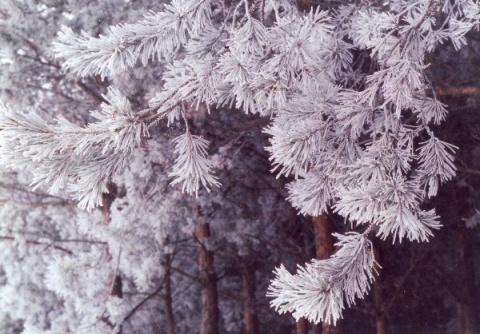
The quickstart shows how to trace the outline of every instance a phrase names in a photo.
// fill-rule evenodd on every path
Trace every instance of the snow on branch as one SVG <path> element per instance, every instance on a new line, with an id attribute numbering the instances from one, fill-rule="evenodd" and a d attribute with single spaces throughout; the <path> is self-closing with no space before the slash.
<path id="1" fill-rule="evenodd" d="M 136 60 L 135 50 L 131 47 L 127 47 L 123 41 L 128 39 L 128 34 L 131 33 L 131 29 L 124 30 L 124 27 L 111 27 L 108 35 L 96 38 L 90 37 L 84 32 L 80 35 L 75 34 L 71 28 L 63 26 L 59 33 L 58 40 L 54 42 L 54 49 L 57 58 L 64 58 L 63 66 L 71 69 L 80 76 L 86 76 L 90 74 L 99 75 L 103 77 L 123 71 L 135 64 Z"/>
<path id="2" fill-rule="evenodd" d="M 305 174 L 304 178 L 300 178 L 291 182 L 288 186 L 289 194 L 288 200 L 291 202 L 294 207 L 298 209 L 300 213 L 306 215 L 317 216 L 327 211 L 327 209 L 335 199 L 334 180 L 323 173 L 317 171 L 313 171 Z"/>
<path id="3" fill-rule="evenodd" d="M 261 22 L 253 18 L 249 15 L 247 15 L 247 19 L 245 24 L 239 29 L 235 33 L 231 38 L 232 44 L 234 47 L 239 48 L 243 51 L 250 54 L 254 54 L 258 56 L 262 56 L 265 52 L 269 43 L 269 38 L 267 33 L 266 28 Z"/>
<path id="4" fill-rule="evenodd" d="M 435 210 L 423 211 L 425 210 L 413 210 L 402 204 L 398 204 L 388 207 L 382 214 L 382 220 L 379 225 L 377 233 L 378 236 L 385 240 L 388 236 L 393 236 L 394 243 L 398 237 L 400 243 L 405 236 L 411 241 L 428 241 L 431 236 L 433 236 L 432 229 L 439 229 L 441 226 L 438 220 L 440 218 L 435 214 Z"/>
<path id="5" fill-rule="evenodd" d="M 189 37 L 197 35 L 210 22 L 211 10 L 210 0 L 195 1 L 191 0 L 174 0 L 169 4 L 165 4 L 165 11 L 147 14 L 142 21 L 134 24 L 122 24 L 110 27 L 107 33 L 96 38 L 89 36 L 84 32 L 80 35 L 75 34 L 70 28 L 64 26 L 59 33 L 58 38 L 53 44 L 56 57 L 64 59 L 63 66 L 82 76 L 93 74 L 103 77 L 113 75 L 134 66 L 139 59 L 145 65 L 156 56 L 160 60 L 172 60 L 181 48 L 187 41 Z"/>
<path id="6" fill-rule="evenodd" d="M 405 237 L 411 241 L 428 241 L 433 234 L 431 230 L 440 228 L 440 224 L 434 210 L 426 211 L 420 209 L 420 204 L 423 194 L 418 180 L 409 180 L 399 175 L 389 177 L 383 176 L 386 180 L 373 182 L 366 182 L 357 186 L 340 188 L 337 193 L 339 199 L 334 206 L 336 212 L 353 222 L 360 224 L 373 223 L 377 228 L 377 235 L 384 239 L 392 235 L 394 243 L 397 239 L 401 242 Z"/>
<path id="7" fill-rule="evenodd" d="M 362 298 L 367 293 L 374 278 L 376 262 L 374 258 L 373 245 L 364 234 L 350 233 L 346 235 L 334 234 L 340 241 L 335 245 L 340 248 L 331 258 L 324 260 L 314 260 L 303 267 L 299 266 L 296 275 L 289 273 L 283 265 L 276 269 L 276 276 L 271 283 L 267 295 L 274 298 L 271 302 L 271 306 L 281 313 L 291 312 L 296 319 L 303 317 L 314 323 L 318 323 L 322 321 L 333 324 L 342 317 L 342 312 L 345 307 L 345 301 L 349 306 L 355 303 L 355 298 Z"/>
<path id="8" fill-rule="evenodd" d="M 206 158 L 207 155 L 208 141 L 198 136 L 193 135 L 192 136 L 188 130 L 185 134 L 181 135 L 174 139 L 175 144 L 175 151 L 178 155 L 177 159 L 172 171 L 169 176 L 174 178 L 172 185 L 180 183 L 182 184 L 182 191 L 191 194 L 195 193 L 198 197 L 198 191 L 200 187 L 200 184 L 205 187 L 208 192 L 210 186 L 220 186 L 220 183 L 216 177 L 212 175 L 212 162 Z"/>
<path id="9" fill-rule="evenodd" d="M 451 144 L 441 141 L 430 132 L 430 139 L 420 144 L 419 155 L 419 161 L 420 165 L 419 172 L 420 178 L 423 182 L 428 183 L 428 196 L 431 197 L 436 195 L 438 191 L 439 183 L 444 183 L 454 177 L 455 175 L 456 168 L 454 164 L 454 153 L 458 148 Z"/>
<path id="10" fill-rule="evenodd" d="M 79 200 L 79 207 L 89 210 L 101 204 L 101 193 L 108 192 L 106 185 L 110 177 L 117 171 L 125 166 L 135 147 L 139 146 L 142 139 L 147 133 L 144 122 L 133 114 L 129 101 L 117 91 L 111 89 L 105 97 L 109 104 L 104 103 L 101 110 L 90 114 L 98 120 L 85 127 L 81 127 L 74 124 L 62 117 L 58 117 L 55 125 L 48 124 L 35 113 L 25 113 L 13 111 L 10 107 L 0 104 L 0 138 L 1 164 L 12 168 L 27 169 L 33 173 L 33 185 L 38 186 L 43 183 L 50 184 L 49 192 L 56 193 L 68 183 L 69 189 L 73 194 L 75 199 Z"/>
<path id="11" fill-rule="evenodd" d="M 428 124 L 431 120 L 436 125 L 440 124 L 446 118 L 447 112 L 445 105 L 435 98 L 424 97 L 420 98 L 414 99 L 414 111 L 418 114 L 418 118 L 423 122 L 421 123 Z"/>

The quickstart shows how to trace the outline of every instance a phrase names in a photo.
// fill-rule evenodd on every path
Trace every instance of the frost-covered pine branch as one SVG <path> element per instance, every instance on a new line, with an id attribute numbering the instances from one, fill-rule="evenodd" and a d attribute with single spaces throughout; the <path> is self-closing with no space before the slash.
<path id="1" fill-rule="evenodd" d="M 174 139 L 175 145 L 175 151 L 178 155 L 177 159 L 172 171 L 168 176 L 175 177 L 171 184 L 174 185 L 180 183 L 182 184 L 182 191 L 191 194 L 195 193 L 198 197 L 198 191 L 200 187 L 200 183 L 208 191 L 210 186 L 220 186 L 218 179 L 212 175 L 212 163 L 206 157 L 209 142 L 201 137 L 193 135 L 192 136 L 188 130 L 185 134 L 181 135 Z"/>
<path id="2" fill-rule="evenodd" d="M 210 23 L 212 0 L 195 1 L 191 0 L 174 0 L 169 4 L 165 4 L 165 11 L 146 14 L 143 20 L 134 24 L 123 24 L 111 27 L 107 33 L 96 38 L 88 36 L 85 32 L 78 36 L 69 27 L 63 27 L 59 34 L 58 39 L 54 44 L 54 50 L 57 57 L 64 59 L 64 66 L 71 69 L 76 73 L 82 76 L 97 74 L 103 77 L 123 71 L 134 66 L 139 59 L 145 66 L 150 59 L 157 57 L 158 60 L 173 60 L 189 37 L 195 36 L 206 26 Z"/>
<path id="3" fill-rule="evenodd" d="M 331 258 L 324 260 L 314 260 L 303 267 L 299 266 L 296 275 L 291 275 L 283 265 L 275 270 L 276 276 L 269 288 L 268 295 L 275 298 L 270 304 L 280 313 L 291 312 L 297 320 L 303 317 L 315 323 L 322 321 L 335 324 L 342 317 L 341 313 L 345 306 L 345 302 L 349 306 L 355 303 L 355 299 L 363 296 L 368 292 L 370 285 L 374 279 L 375 265 L 373 246 L 365 234 L 351 233 L 344 235 L 335 234 L 339 241 L 336 245 L 340 248 Z"/>
<path id="4" fill-rule="evenodd" d="M 2 105 L 0 117 L 2 162 L 8 166 L 31 169 L 35 183 L 48 182 L 54 192 L 66 183 L 85 209 L 96 206 L 109 178 L 127 162 L 150 128 L 166 117 L 171 125 L 182 118 L 180 105 L 192 105 L 192 120 L 197 117 L 196 110 L 205 105 L 207 110 L 235 108 L 273 118 L 265 132 L 271 137 L 268 149 L 275 174 L 295 177 L 288 187 L 290 201 L 302 214 L 319 215 L 331 207 L 356 228 L 362 229 L 366 226 L 383 239 L 427 241 L 440 224 L 434 210 L 421 210 L 424 198 L 436 195 L 439 186 L 455 177 L 454 146 L 439 139 L 434 127 L 446 119 L 447 107 L 439 101 L 426 71 L 429 65 L 427 55 L 443 43 L 451 43 L 456 50 L 465 45 L 467 32 L 480 26 L 480 7 L 478 2 L 466 1 L 451 2 L 438 0 L 392 1 L 384 6 L 372 1 L 301 12 L 287 0 L 270 0 L 257 7 L 259 1 L 174 0 L 162 11 L 148 14 L 139 22 L 114 26 L 98 37 L 75 33 L 69 28 L 62 29 L 53 48 L 65 67 L 82 76 L 114 77 L 140 63 L 145 66 L 152 62 L 161 64 L 165 71 L 150 95 L 148 108 L 134 112 L 125 98 L 112 89 L 101 111 L 93 114 L 99 121 L 83 128 L 59 117 L 57 126 L 48 124 L 35 114 L 22 114 Z M 272 302 L 279 310 L 318 321 L 333 322 L 340 318 L 345 299 L 348 305 L 365 294 L 373 277 L 374 260 L 367 234 L 351 234 L 340 237 L 340 250 L 330 259 L 311 263 L 294 276 L 280 268 L 271 290 Z M 175 139 L 178 159 L 169 175 L 189 193 L 198 193 L 199 187 L 219 186 L 207 156 L 207 140 L 191 134 L 186 122 L 186 133 Z"/>
<path id="5" fill-rule="evenodd" d="M 33 172 L 33 185 L 37 186 L 43 183 L 50 184 L 50 192 L 55 193 L 68 184 L 69 190 L 79 202 L 79 206 L 89 210 L 101 204 L 101 193 L 108 192 L 106 185 L 111 176 L 126 164 L 134 149 L 140 145 L 142 138 L 148 133 L 144 122 L 133 114 L 129 101 L 116 90 L 111 89 L 104 98 L 109 102 L 102 105 L 102 110 L 90 114 L 98 121 L 82 128 L 61 117 L 57 118 L 56 124 L 52 125 L 46 122 L 36 114 L 17 112 L 8 106 L 0 105 L 1 141 L 0 149 L 2 153 L 1 162 L 6 166 L 13 168 L 26 168 Z"/>

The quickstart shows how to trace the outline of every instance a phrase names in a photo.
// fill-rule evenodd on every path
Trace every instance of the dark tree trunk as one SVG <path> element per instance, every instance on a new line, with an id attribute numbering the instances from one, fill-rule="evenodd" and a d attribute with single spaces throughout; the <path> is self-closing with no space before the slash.
<path id="1" fill-rule="evenodd" d="M 107 186 L 108 193 L 103 193 L 102 196 L 102 205 L 101 209 L 103 217 L 103 221 L 105 225 L 109 224 L 111 220 L 111 206 L 116 197 L 117 190 L 117 186 L 112 182 L 108 182 L 106 188 Z"/>
<path id="2" fill-rule="evenodd" d="M 114 280 L 114 283 L 112 287 L 111 295 L 119 298 L 123 298 L 123 288 L 121 276 L 117 275 Z M 122 327 L 120 324 L 120 328 L 119 328 L 117 333 L 120 334 L 122 334 Z"/>
<path id="3" fill-rule="evenodd" d="M 111 296 L 115 296 L 119 298 L 123 298 L 122 283 L 121 277 L 118 275 L 117 275 L 114 280 L 113 286 L 112 287 Z"/>
<path id="4" fill-rule="evenodd" d="M 113 296 L 120 298 L 123 298 L 122 280 L 120 276 L 116 275 L 114 279 L 113 283 L 111 287 L 110 295 Z M 100 320 L 107 324 L 107 325 L 113 329 L 115 326 L 106 316 L 102 316 Z M 122 334 L 122 327 L 121 325 L 116 333 L 121 334 Z"/>
<path id="5" fill-rule="evenodd" d="M 170 255 L 166 255 L 165 264 L 165 287 L 164 298 L 165 312 L 167 323 L 167 334 L 175 334 L 175 321 L 173 311 L 173 305 L 171 285 L 171 259 Z"/>
<path id="6" fill-rule="evenodd" d="M 375 305 L 376 327 L 376 334 L 386 334 L 390 333 L 389 328 L 388 320 L 388 316 L 386 308 L 386 303 L 384 295 L 384 283 L 382 274 L 378 275 L 373 283 L 373 292 Z M 382 255 L 380 247 L 374 243 L 374 252 L 377 263 L 381 266 L 382 262 Z"/>
<path id="7" fill-rule="evenodd" d="M 299 334 L 308 334 L 308 321 L 304 318 L 300 318 L 296 323 L 296 333 Z"/>
<path id="8" fill-rule="evenodd" d="M 258 319 L 256 311 L 256 299 L 255 294 L 256 290 L 255 271 L 252 265 L 246 263 L 242 268 L 242 284 L 243 304 L 244 312 L 245 334 L 259 334 L 259 327 Z M 244 263 L 248 261 L 249 260 L 245 260 Z"/>
<path id="9" fill-rule="evenodd" d="M 479 333 L 477 298 L 477 291 L 475 283 L 474 265 L 473 260 L 472 243 L 469 237 L 467 229 L 464 222 L 460 220 L 458 222 L 459 226 L 457 238 L 456 262 L 457 266 L 458 276 L 460 280 L 460 286 L 461 300 L 457 304 L 457 333 L 462 334 L 470 334 Z"/>
<path id="10" fill-rule="evenodd" d="M 313 229 L 311 225 L 307 223 L 308 221 L 299 217 L 296 211 L 292 207 L 291 212 L 291 220 L 299 234 L 298 242 L 298 246 L 300 251 L 295 258 L 296 263 L 300 265 L 304 265 L 308 261 L 315 257 L 315 251 L 313 239 Z M 308 320 L 304 318 L 300 318 L 296 323 L 296 334 L 309 334 L 309 330 L 310 324 Z"/>
<path id="11" fill-rule="evenodd" d="M 315 7 L 315 0 L 297 0 L 297 6 L 298 6 L 300 10 L 305 11 L 309 11 L 313 8 Z"/>
<path id="12" fill-rule="evenodd" d="M 334 241 L 332 236 L 333 228 L 332 224 L 327 214 L 325 213 L 318 216 L 312 217 L 313 228 L 314 232 L 314 237 L 316 252 L 316 258 L 320 260 L 329 258 L 333 254 L 334 250 Z M 314 333 L 319 334 L 319 333 L 326 334 L 339 334 L 343 333 L 343 329 L 342 320 L 339 320 L 335 326 L 324 323 L 315 326 Z"/>
<path id="13" fill-rule="evenodd" d="M 314 217 L 312 219 L 314 227 L 314 235 L 316 254 L 316 258 L 320 260 L 327 259 L 333 254 L 334 250 L 334 240 L 332 235 L 333 231 L 332 225 L 329 219 L 327 214 L 322 214 L 322 215 Z"/>
<path id="14" fill-rule="evenodd" d="M 455 238 L 453 258 L 454 256 L 455 270 L 453 276 L 456 282 L 451 290 L 456 291 L 457 329 L 457 334 L 470 334 L 479 333 L 478 312 L 477 300 L 478 292 L 475 283 L 474 265 L 472 249 L 472 241 L 464 222 L 460 214 L 460 207 L 459 200 L 456 193 L 458 189 L 451 183 L 450 183 L 441 188 L 438 198 L 439 202 L 437 206 L 440 215 L 445 226 L 451 229 Z"/>
<path id="15" fill-rule="evenodd" d="M 102 193 L 102 205 L 101 209 L 103 217 L 103 223 L 107 225 L 109 224 L 111 220 L 110 213 L 111 209 L 111 205 L 116 197 L 117 188 L 115 184 L 111 182 L 107 182 L 107 188 L 110 193 Z M 113 283 L 111 287 L 110 295 L 120 298 L 123 298 L 123 287 L 122 280 L 120 275 L 115 275 Z M 104 320 L 111 328 L 115 327 L 108 318 L 103 318 L 103 322 Z M 117 333 L 122 334 L 122 327 L 121 325 Z"/>
<path id="16" fill-rule="evenodd" d="M 200 244 L 198 247 L 198 257 L 199 275 L 201 286 L 202 317 L 201 322 L 201 334 L 219 334 L 219 328 L 218 323 L 219 321 L 218 296 L 216 275 L 214 269 L 214 259 L 213 252 L 207 249 L 202 240 L 208 238 L 209 234 L 209 225 L 206 223 L 198 223 L 196 230 L 196 236 Z"/>

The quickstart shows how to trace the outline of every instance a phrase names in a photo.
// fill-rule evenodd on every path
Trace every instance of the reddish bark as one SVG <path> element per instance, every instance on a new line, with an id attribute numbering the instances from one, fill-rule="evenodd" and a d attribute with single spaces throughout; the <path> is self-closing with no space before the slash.
<path id="1" fill-rule="evenodd" d="M 460 279 L 460 299 L 457 303 L 457 333 L 462 334 L 470 334 L 479 333 L 479 328 L 477 312 L 478 310 L 476 297 L 478 293 L 476 288 L 475 279 L 473 258 L 472 243 L 469 237 L 467 229 L 464 222 L 459 219 L 458 223 L 459 225 L 457 237 L 456 264 L 457 263 L 458 278 Z"/>
<path id="2" fill-rule="evenodd" d="M 219 321 L 218 297 L 217 284 L 217 278 L 214 269 L 214 259 L 213 252 L 207 249 L 205 245 L 201 242 L 209 236 L 209 225 L 206 223 L 199 223 L 196 230 L 196 236 L 200 244 L 198 247 L 198 257 L 199 275 L 201 286 L 202 318 L 201 316 L 201 334 L 219 334 L 219 328 L 218 323 Z"/>
<path id="3" fill-rule="evenodd" d="M 298 6 L 300 10 L 306 11 L 310 11 L 311 9 L 315 7 L 316 3 L 316 1 L 314 0 L 297 0 L 297 6 Z M 318 6 L 318 3 L 317 4 Z"/>
<path id="4" fill-rule="evenodd" d="M 256 289 L 255 275 L 255 271 L 253 267 L 248 265 L 244 265 L 242 269 L 242 288 L 244 312 L 245 334 L 259 334 L 259 329 L 258 318 L 256 312 L 256 299 L 255 295 Z"/>
<path id="5" fill-rule="evenodd" d="M 303 219 L 299 219 L 297 212 L 292 208 L 291 213 L 291 220 L 295 227 L 299 231 L 300 235 L 298 239 L 299 243 L 299 249 L 304 250 L 298 253 L 296 257 L 296 262 L 300 265 L 304 265 L 308 261 L 315 257 L 315 252 L 313 240 L 313 229 L 311 225 L 306 223 Z M 309 334 L 309 327 L 311 326 L 308 320 L 304 318 L 300 318 L 296 323 L 296 334 Z"/>
<path id="6" fill-rule="evenodd" d="M 304 318 L 300 318 L 296 323 L 296 333 L 299 334 L 308 334 L 308 321 Z"/>
<path id="7" fill-rule="evenodd" d="M 334 241 L 332 236 L 333 228 L 332 224 L 327 214 L 325 213 L 318 216 L 312 217 L 312 221 L 314 229 L 314 237 L 316 252 L 316 258 L 320 260 L 329 258 L 333 254 L 334 250 Z M 335 326 L 324 323 L 320 325 L 315 326 L 314 333 L 331 334 L 339 334 L 343 333 L 343 327 L 342 322 L 340 319 Z"/>
<path id="8" fill-rule="evenodd" d="M 381 273 L 379 276 L 377 276 L 373 284 L 373 292 L 375 305 L 376 327 L 376 334 L 388 334 L 389 332 L 388 316 L 386 307 L 386 303 L 384 295 L 384 284 Z M 380 247 L 374 244 L 374 252 L 376 261 L 381 265 L 382 260 Z"/>
<path id="9" fill-rule="evenodd" d="M 316 258 L 320 260 L 323 259 L 327 259 L 333 254 L 334 250 L 334 241 L 332 235 L 333 230 L 332 225 L 326 213 L 321 215 L 311 218 L 314 226 L 314 237 L 316 253 Z"/>
<path id="10" fill-rule="evenodd" d="M 435 92 L 437 96 L 466 96 L 479 95 L 480 93 L 480 87 L 476 86 L 454 86 L 450 87 L 437 87 L 435 88 Z"/>

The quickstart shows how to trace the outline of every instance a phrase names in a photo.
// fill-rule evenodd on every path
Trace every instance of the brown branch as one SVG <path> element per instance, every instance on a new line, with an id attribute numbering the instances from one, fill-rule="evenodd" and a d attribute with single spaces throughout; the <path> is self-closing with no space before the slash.
<path id="1" fill-rule="evenodd" d="M 70 255 L 73 255 L 73 252 L 67 249 L 60 246 L 53 245 L 52 243 L 46 243 L 34 240 L 29 240 L 28 238 L 26 241 L 28 244 L 41 245 L 49 247 L 53 247 L 54 249 L 62 251 Z M 14 241 L 17 240 L 15 237 L 11 236 L 0 236 L 0 240 Z"/>
<path id="2" fill-rule="evenodd" d="M 74 98 L 60 91 L 52 89 L 49 89 L 38 85 L 15 81 L 15 85 L 19 86 L 28 87 L 40 90 L 49 92 L 64 98 L 68 100 L 73 102 L 77 102 Z"/>
<path id="3" fill-rule="evenodd" d="M 77 203 L 76 202 L 68 201 L 58 201 L 38 202 L 17 201 L 13 200 L 0 200 L 0 204 L 11 202 L 17 205 L 32 207 L 46 207 L 53 206 L 72 207 L 76 207 Z"/>
<path id="4" fill-rule="evenodd" d="M 265 0 L 261 0 L 260 5 L 260 18 L 262 23 L 264 23 L 265 19 Z"/>
<path id="5" fill-rule="evenodd" d="M 134 307 L 124 318 L 122 322 L 122 323 L 127 321 L 128 319 L 132 317 L 139 308 L 141 308 L 143 304 L 144 304 L 149 300 L 157 295 L 162 289 L 165 282 L 166 276 L 164 276 L 162 281 L 158 287 L 151 293 Z"/>
<path id="6" fill-rule="evenodd" d="M 252 120 L 241 123 L 234 123 L 233 126 L 234 129 L 245 130 L 250 130 L 253 128 L 258 128 L 263 127 L 267 125 L 271 122 L 271 119 L 267 117 L 263 117 L 261 118 Z"/>
<path id="7" fill-rule="evenodd" d="M 459 168 L 457 169 L 459 172 L 468 173 L 466 174 L 480 175 L 480 170 L 468 169 L 464 169 Z"/>
<path id="8" fill-rule="evenodd" d="M 38 55 L 35 57 L 30 56 L 26 54 L 22 55 L 20 55 L 20 57 L 32 60 L 40 63 L 40 64 L 55 68 L 55 69 L 59 69 L 61 68 L 59 65 L 52 63 L 48 61 L 46 62 L 41 60 L 40 56 Z"/>
<path id="9" fill-rule="evenodd" d="M 198 282 L 199 280 L 199 278 L 184 271 L 178 268 L 171 266 L 170 265 L 170 269 L 175 272 L 192 280 Z"/>
<path id="10" fill-rule="evenodd" d="M 55 240 L 56 243 L 85 243 L 96 244 L 107 245 L 107 242 L 101 241 L 92 240 L 74 239 L 64 239 L 60 240 Z"/>
<path id="11" fill-rule="evenodd" d="M 79 80 L 76 83 L 77 86 L 85 93 L 99 103 L 104 103 L 108 104 L 108 101 L 105 100 L 102 95 L 97 92 L 92 88 L 86 84 Z"/>
<path id="12" fill-rule="evenodd" d="M 27 194 L 28 194 L 39 197 L 48 198 L 52 198 L 57 199 L 61 202 L 65 201 L 65 202 L 69 201 L 59 196 L 56 196 L 51 194 L 34 191 L 23 188 L 21 185 L 12 183 L 8 183 L 0 182 L 0 188 L 8 189 L 9 190 L 21 192 Z M 73 203 L 77 203 L 72 201 L 71 201 Z"/>
<path id="13" fill-rule="evenodd" d="M 478 86 L 460 86 L 458 87 L 454 86 L 452 87 L 436 87 L 435 89 L 435 93 L 439 96 L 465 96 L 480 95 L 480 87 Z"/>

